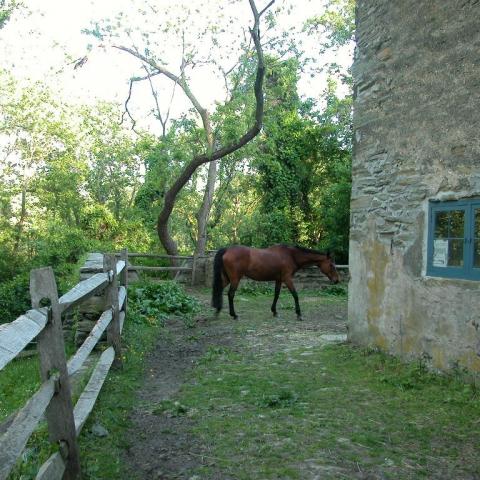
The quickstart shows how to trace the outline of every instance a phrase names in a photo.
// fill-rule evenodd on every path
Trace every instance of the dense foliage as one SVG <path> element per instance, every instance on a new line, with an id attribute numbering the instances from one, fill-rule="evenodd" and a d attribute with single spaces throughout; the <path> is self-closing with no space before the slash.
<path id="1" fill-rule="evenodd" d="M 261 247 L 277 243 L 290 243 L 329 249 L 337 253 L 342 261 L 347 262 L 348 252 L 349 206 L 351 182 L 351 97 L 340 99 L 335 95 L 336 84 L 331 80 L 324 95 L 323 106 L 312 99 L 300 100 L 297 91 L 298 76 L 300 68 L 298 61 L 294 59 L 281 62 L 272 58 L 269 63 L 266 90 L 267 105 L 263 135 L 251 145 L 243 150 L 241 158 L 233 158 L 223 164 L 220 173 L 220 184 L 210 226 L 210 240 L 212 248 L 225 244 L 239 243 Z M 236 125 L 233 119 L 231 129 Z"/>
<path id="2" fill-rule="evenodd" d="M 140 251 L 161 251 L 155 229 L 158 214 L 162 207 L 165 193 L 188 162 L 202 147 L 203 127 L 191 111 L 164 123 L 161 136 L 137 129 L 133 131 L 121 121 L 124 106 L 102 102 L 90 107 L 69 104 L 42 83 L 21 83 L 5 70 L 0 70 L 0 177 L 0 321 L 11 320 L 28 307 L 28 273 L 31 268 L 50 265 L 55 269 L 61 291 L 74 281 L 75 266 L 87 251 L 110 251 L 125 248 Z M 348 243 L 351 158 L 351 96 L 338 96 L 337 84 L 342 79 L 349 83 L 348 75 L 331 77 L 321 98 L 301 98 L 298 86 L 300 75 L 313 60 L 304 60 L 294 39 L 279 36 L 275 39 L 278 48 L 266 55 L 265 114 L 262 133 L 240 150 L 222 159 L 218 166 L 213 203 L 207 226 L 207 250 L 238 243 L 261 247 L 280 242 L 333 250 L 339 263 L 348 262 Z M 256 59 L 247 50 L 230 77 L 230 101 L 215 106 L 211 116 L 217 142 L 226 145 L 247 129 L 255 106 L 252 85 L 255 77 Z M 207 180 L 207 165 L 194 173 L 179 195 L 170 223 L 171 231 L 181 253 L 190 253 L 195 250 L 197 239 L 196 223 Z M 331 0 L 324 15 L 312 18 L 304 28 L 314 36 L 321 30 L 328 33 L 318 51 L 338 48 L 351 39 L 353 3 L 349 0 Z M 7 21 L 17 2 L 0 2 L 0 27 L 10 28 Z M 268 19 L 271 28 L 276 27 L 273 11 Z"/>
<path id="3" fill-rule="evenodd" d="M 101 104 L 95 109 L 78 108 L 58 102 L 48 88 L 39 84 L 21 86 L 6 71 L 0 71 L 0 78 L 3 88 L 0 104 L 0 149 L 2 156 L 0 167 L 0 276 L 0 307 L 3 322 L 13 318 L 28 307 L 28 271 L 32 268 L 48 265 L 55 269 L 61 290 L 72 273 L 74 266 L 85 252 L 96 249 L 111 250 L 126 246 L 138 250 L 149 248 L 153 240 L 134 211 L 133 206 L 136 193 L 142 180 L 143 153 L 129 131 L 119 126 L 120 111 L 114 105 Z"/>
<path id="4" fill-rule="evenodd" d="M 193 297 L 187 295 L 183 289 L 177 282 L 171 281 L 165 281 L 161 283 L 153 283 L 149 282 L 131 287 L 129 291 L 129 305 L 134 313 L 134 318 L 145 320 L 149 322 L 156 322 L 165 320 L 170 315 L 176 315 L 181 317 L 188 323 L 192 318 L 194 313 L 198 312 L 200 307 L 199 302 Z"/>

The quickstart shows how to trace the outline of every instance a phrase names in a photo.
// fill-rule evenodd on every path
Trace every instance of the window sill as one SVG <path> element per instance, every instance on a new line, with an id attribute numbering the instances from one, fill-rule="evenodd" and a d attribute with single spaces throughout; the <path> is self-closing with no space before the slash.
<path id="1" fill-rule="evenodd" d="M 469 279 L 453 277 L 446 277 L 434 276 L 426 274 L 419 279 L 426 284 L 433 284 L 444 285 L 446 282 L 450 285 L 454 284 L 460 286 L 473 290 L 478 290 L 480 286 L 480 279 Z"/>

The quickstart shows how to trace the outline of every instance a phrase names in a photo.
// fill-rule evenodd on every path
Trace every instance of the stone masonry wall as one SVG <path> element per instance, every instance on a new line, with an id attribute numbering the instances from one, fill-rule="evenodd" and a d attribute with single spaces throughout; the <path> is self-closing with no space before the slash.
<path id="1" fill-rule="evenodd" d="M 349 316 L 349 339 L 355 343 L 376 346 L 407 358 L 424 357 L 434 368 L 445 369 L 458 365 L 480 372 L 480 282 L 425 277 L 428 199 L 450 200 L 480 196 L 480 0 L 357 0 L 357 46 L 353 71 L 355 83 L 354 127 L 355 131 L 351 209 Z"/>

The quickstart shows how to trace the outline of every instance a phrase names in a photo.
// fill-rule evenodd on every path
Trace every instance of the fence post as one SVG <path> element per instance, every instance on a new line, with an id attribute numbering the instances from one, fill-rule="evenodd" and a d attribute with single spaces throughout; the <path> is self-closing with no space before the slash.
<path id="1" fill-rule="evenodd" d="M 197 256 L 194 252 L 192 263 L 192 277 L 191 282 L 193 287 L 195 285 L 196 273 L 197 260 Z"/>
<path id="2" fill-rule="evenodd" d="M 60 308 L 56 283 L 52 268 L 48 267 L 32 270 L 30 277 L 30 293 L 33 308 L 40 308 L 42 299 L 48 299 L 50 303 L 47 324 L 37 338 L 37 346 L 40 363 L 41 376 L 43 381 L 47 380 L 52 374 L 59 373 L 59 379 L 55 386 L 55 394 L 45 412 L 48 426 L 50 441 L 59 443 L 61 453 L 66 465 L 63 479 L 72 480 L 80 477 L 80 465 L 78 444 L 76 438 L 76 434 L 70 385 L 67 368 Z"/>
<path id="3" fill-rule="evenodd" d="M 120 326 L 118 300 L 118 285 L 116 269 L 116 257 L 113 255 L 104 255 L 103 264 L 104 272 L 107 272 L 109 277 L 109 284 L 106 288 L 106 304 L 112 308 L 112 319 L 107 329 L 107 342 L 114 347 L 115 353 L 115 358 L 113 364 L 114 367 L 119 368 L 122 366 L 121 353 L 121 345 Z"/>
<path id="4" fill-rule="evenodd" d="M 128 286 L 128 249 L 123 249 L 121 253 L 121 260 L 125 261 L 125 266 L 120 276 L 120 284 L 125 287 L 126 290 Z M 128 295 L 125 299 L 123 309 L 124 310 L 126 316 L 127 311 L 127 307 Z"/>

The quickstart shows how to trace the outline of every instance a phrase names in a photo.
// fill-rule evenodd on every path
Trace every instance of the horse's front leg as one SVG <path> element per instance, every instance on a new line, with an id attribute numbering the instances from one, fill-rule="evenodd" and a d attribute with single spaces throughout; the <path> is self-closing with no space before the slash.
<path id="1" fill-rule="evenodd" d="M 274 317 L 278 316 L 277 315 L 276 305 L 278 300 L 281 289 L 281 281 L 276 281 L 275 286 L 275 290 L 273 303 L 271 307 L 271 311 L 272 311 Z"/>
<path id="2" fill-rule="evenodd" d="M 234 309 L 234 298 L 236 290 L 238 286 L 238 281 L 235 282 L 231 281 L 230 286 L 228 293 L 229 307 L 231 317 L 236 320 L 238 317 Z"/>
<path id="3" fill-rule="evenodd" d="M 294 286 L 293 281 L 290 277 L 285 280 L 285 283 L 287 287 L 291 293 L 294 299 L 295 303 L 295 309 L 297 316 L 297 320 L 301 321 L 303 319 L 301 315 L 301 312 L 299 302 L 298 295 Z"/>

